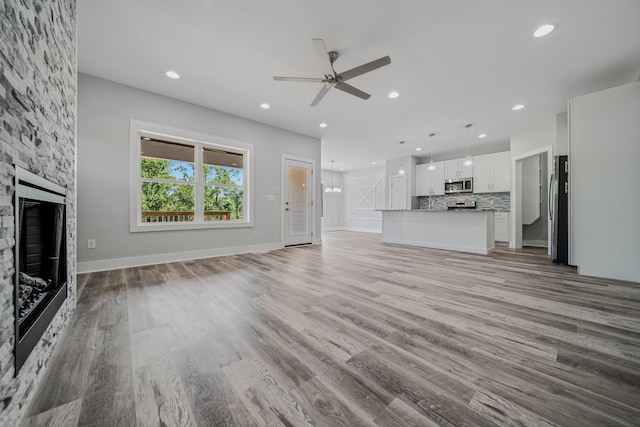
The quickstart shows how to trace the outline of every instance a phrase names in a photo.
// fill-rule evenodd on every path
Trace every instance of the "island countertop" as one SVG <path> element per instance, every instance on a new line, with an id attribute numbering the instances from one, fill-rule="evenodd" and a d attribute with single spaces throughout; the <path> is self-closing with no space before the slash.
<path id="1" fill-rule="evenodd" d="M 494 224 L 494 211 L 488 211 L 475 209 L 455 210 L 382 210 L 382 241 L 388 243 L 402 244 L 482 254 L 488 254 L 495 247 Z M 430 215 L 424 215 L 425 211 Z"/>

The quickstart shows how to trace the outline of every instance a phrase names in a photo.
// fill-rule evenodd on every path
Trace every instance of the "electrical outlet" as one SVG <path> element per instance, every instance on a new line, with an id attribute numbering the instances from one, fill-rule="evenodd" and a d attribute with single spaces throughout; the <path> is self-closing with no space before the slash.
<path id="1" fill-rule="evenodd" d="M 90 249 L 95 249 L 96 247 L 96 240 L 94 239 L 88 239 L 87 242 L 87 248 Z"/>
<path id="2" fill-rule="evenodd" d="M 258 230 L 254 230 L 254 236 L 258 236 L 259 235 L 259 231 Z"/>

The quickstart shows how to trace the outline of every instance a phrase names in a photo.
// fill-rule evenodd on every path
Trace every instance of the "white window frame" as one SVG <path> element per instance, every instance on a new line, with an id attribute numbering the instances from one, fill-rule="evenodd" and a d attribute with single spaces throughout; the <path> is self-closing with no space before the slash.
<path id="1" fill-rule="evenodd" d="M 253 227 L 253 164 L 252 160 L 253 144 L 233 140 L 131 119 L 130 124 L 130 232 L 136 232 L 224 228 Z M 164 222 L 144 223 L 141 219 L 142 200 L 141 193 L 142 181 L 140 167 L 141 160 L 140 147 L 142 137 L 146 137 L 195 146 L 194 168 L 195 172 L 195 180 L 187 183 L 195 185 L 195 192 L 194 221 L 184 222 Z M 204 188 L 207 184 L 202 175 L 202 148 L 222 149 L 243 154 L 243 189 L 244 193 L 243 214 L 243 220 L 215 221 L 204 221 Z"/>

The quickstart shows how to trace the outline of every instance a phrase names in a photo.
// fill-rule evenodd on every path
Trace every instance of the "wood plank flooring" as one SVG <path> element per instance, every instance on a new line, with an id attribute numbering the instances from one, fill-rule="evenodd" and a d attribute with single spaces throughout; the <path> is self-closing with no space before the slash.
<path id="1" fill-rule="evenodd" d="M 76 311 L 28 410 L 24 425 L 99 426 L 634 426 L 640 425 L 640 284 L 577 276 L 573 268 L 552 264 L 542 249 L 518 251 L 501 248 L 486 256 L 384 244 L 379 235 L 349 232 L 325 232 L 322 245 L 290 248 L 259 254 L 239 255 L 87 274 L 77 280 L 84 285 Z"/>

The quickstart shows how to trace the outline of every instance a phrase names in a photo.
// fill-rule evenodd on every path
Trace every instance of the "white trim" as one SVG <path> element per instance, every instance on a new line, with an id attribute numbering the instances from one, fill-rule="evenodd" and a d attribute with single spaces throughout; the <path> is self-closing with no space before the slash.
<path id="1" fill-rule="evenodd" d="M 254 227 L 253 208 L 253 161 L 252 157 L 254 148 L 253 144 L 162 125 L 131 119 L 130 124 L 130 186 L 129 190 L 130 196 L 129 223 L 131 232 L 142 232 L 175 230 L 198 229 Z M 245 196 L 243 207 L 244 220 L 217 222 L 204 221 L 199 212 L 203 209 L 201 197 L 196 197 L 194 209 L 195 221 L 184 223 L 141 223 L 140 218 L 141 207 L 139 157 L 141 136 L 146 136 L 173 142 L 192 144 L 197 147 L 210 146 L 227 149 L 243 154 L 244 159 L 243 172 L 243 189 Z M 202 196 L 200 187 L 206 186 L 200 170 L 195 166 L 195 181 L 186 183 L 195 185 L 197 193 Z M 203 158 L 196 148 L 196 156 L 193 163 L 197 166 L 197 161 Z"/>
<path id="2" fill-rule="evenodd" d="M 279 242 L 274 243 L 270 243 L 250 245 L 189 251 L 169 253 L 138 256 L 91 261 L 78 262 L 77 269 L 78 273 L 87 273 L 92 272 L 159 264 L 182 261 L 249 253 L 264 252 L 284 248 Z"/>

